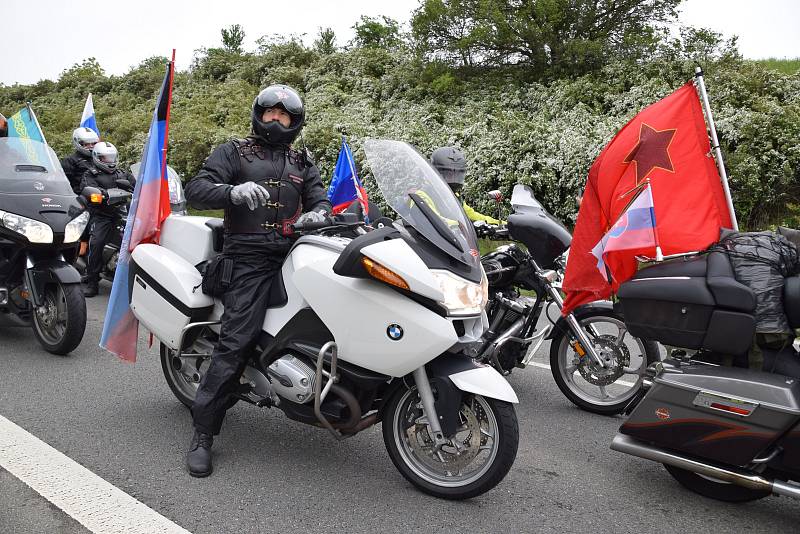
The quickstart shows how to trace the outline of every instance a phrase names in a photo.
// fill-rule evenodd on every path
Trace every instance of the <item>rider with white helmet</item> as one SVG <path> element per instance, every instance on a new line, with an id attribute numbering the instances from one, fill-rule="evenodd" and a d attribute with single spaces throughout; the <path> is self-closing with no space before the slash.
<path id="1" fill-rule="evenodd" d="M 98 294 L 99 287 L 99 279 L 103 264 L 102 258 L 103 250 L 116 228 L 118 216 L 116 209 L 104 203 L 97 207 L 92 207 L 91 230 L 86 278 L 85 297 L 92 297 Z M 81 191 L 86 187 L 94 187 L 104 192 L 109 189 L 121 187 L 117 180 L 127 181 L 125 188 L 132 191 L 136 181 L 131 174 L 118 168 L 118 151 L 112 143 L 103 141 L 95 144 L 91 152 L 91 166 L 84 174 L 79 187 Z"/>
<path id="2" fill-rule="evenodd" d="M 61 165 L 72 187 L 76 194 L 80 193 L 79 186 L 84 173 L 91 167 L 92 150 L 99 141 L 99 135 L 93 130 L 86 127 L 79 127 L 74 130 L 72 136 L 72 142 L 75 152 L 61 160 Z"/>

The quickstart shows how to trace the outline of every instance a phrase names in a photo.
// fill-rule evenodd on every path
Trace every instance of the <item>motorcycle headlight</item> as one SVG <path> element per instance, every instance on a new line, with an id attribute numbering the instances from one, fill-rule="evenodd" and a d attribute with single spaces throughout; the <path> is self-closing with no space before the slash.
<path id="1" fill-rule="evenodd" d="M 0 211 L 0 226 L 1 226 L 24 236 L 32 243 L 53 243 L 53 232 L 50 226 L 42 222 L 8 212 Z"/>
<path id="2" fill-rule="evenodd" d="M 444 295 L 444 299 L 441 303 L 448 311 L 450 315 L 476 315 L 482 312 L 488 301 L 488 281 L 482 269 L 481 283 L 470 282 L 445 270 L 430 270 L 438 282 L 441 290 Z"/>
<path id="3" fill-rule="evenodd" d="M 85 211 L 68 223 L 65 228 L 64 239 L 64 243 L 70 243 L 78 241 L 85 229 L 89 221 L 90 216 L 88 212 Z"/>

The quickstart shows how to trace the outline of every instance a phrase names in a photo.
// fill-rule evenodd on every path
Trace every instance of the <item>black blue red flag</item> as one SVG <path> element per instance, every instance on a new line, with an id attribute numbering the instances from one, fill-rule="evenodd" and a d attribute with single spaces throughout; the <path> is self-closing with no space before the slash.
<path id="1" fill-rule="evenodd" d="M 126 361 L 135 362 L 138 336 L 138 321 L 129 308 L 129 271 L 130 255 L 136 246 L 142 243 L 158 243 L 161 226 L 170 213 L 170 202 L 166 160 L 169 118 L 174 68 L 174 50 L 173 59 L 167 66 L 166 73 L 155 107 L 128 216 L 102 333 L 100 346 Z"/>

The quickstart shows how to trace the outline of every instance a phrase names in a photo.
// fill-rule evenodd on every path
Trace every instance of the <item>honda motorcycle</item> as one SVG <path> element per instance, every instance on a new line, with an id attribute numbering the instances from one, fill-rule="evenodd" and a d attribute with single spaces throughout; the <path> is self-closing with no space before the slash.
<path id="1" fill-rule="evenodd" d="M 0 137 L 0 327 L 14 326 L 31 327 L 37 340 L 46 351 L 63 356 L 77 347 L 82 340 L 86 323 L 86 307 L 80 284 L 80 276 L 70 263 L 75 259 L 79 239 L 89 220 L 89 215 L 74 194 L 53 150 L 45 144 L 34 140 Z"/>
<path id="2" fill-rule="evenodd" d="M 611 302 L 601 301 L 579 307 L 565 317 L 559 313 L 563 303 L 560 291 L 571 235 L 561 222 L 548 213 L 536 199 L 530 187 L 518 183 L 513 190 L 511 201 L 513 211 L 508 217 L 507 227 L 475 222 L 479 235 L 495 239 L 512 239 L 519 242 L 501 246 L 481 259 L 489 282 L 489 301 L 487 312 L 490 326 L 479 343 L 466 350 L 476 359 L 492 365 L 504 375 L 530 364 L 537 350 L 545 340 L 550 340 L 550 368 L 556 383 L 564 395 L 579 408 L 595 413 L 609 415 L 621 413 L 640 388 L 647 366 L 660 358 L 658 344 L 629 334 L 620 314 L 614 311 Z M 488 194 L 499 203 L 502 199 L 497 191 Z"/>
<path id="3" fill-rule="evenodd" d="M 245 369 L 237 399 L 262 407 L 276 407 L 292 420 L 324 428 L 340 440 L 381 422 L 387 452 L 401 474 L 423 492 L 447 499 L 465 499 L 485 493 L 501 481 L 512 466 L 518 448 L 518 423 L 513 405 L 518 398 L 500 373 L 461 354 L 463 347 L 478 340 L 486 327 L 487 282 L 480 263 L 475 233 L 452 192 L 423 157 L 405 142 L 367 139 L 363 148 L 376 183 L 400 221 L 368 232 L 355 215 L 344 214 L 320 223 L 295 224 L 293 229 L 300 234 L 272 287 L 262 332 Z M 168 218 L 162 227 L 161 244 L 138 245 L 132 254 L 130 307 L 136 317 L 160 342 L 162 371 L 175 397 L 190 407 L 217 340 L 223 304 L 200 291 L 201 275 L 197 268 L 221 250 L 224 237 L 221 220 L 190 216 Z"/>
<path id="4" fill-rule="evenodd" d="M 737 281 L 728 256 L 719 250 L 705 255 L 696 255 L 640 269 L 631 280 L 622 284 L 619 291 L 621 309 L 631 334 L 644 336 L 674 347 L 670 358 L 649 368 L 640 397 L 633 400 L 629 409 L 630 417 L 621 427 L 610 447 L 614 450 L 662 463 L 673 477 L 690 490 L 707 497 L 730 502 L 750 501 L 772 494 L 800 497 L 800 357 L 797 342 L 779 351 L 763 349 L 764 369 L 772 372 L 718 365 L 723 362 L 745 360 L 754 336 L 756 300 L 753 290 Z M 800 329 L 800 277 L 794 276 L 784 280 L 784 307 L 790 326 Z"/>

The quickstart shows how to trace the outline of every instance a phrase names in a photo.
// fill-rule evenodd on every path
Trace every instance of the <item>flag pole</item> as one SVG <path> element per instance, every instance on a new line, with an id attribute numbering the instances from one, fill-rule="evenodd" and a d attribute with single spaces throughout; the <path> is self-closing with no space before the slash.
<path id="1" fill-rule="evenodd" d="M 664 260 L 663 252 L 660 246 L 660 242 L 658 237 L 658 233 L 655 212 L 654 200 L 652 192 L 652 188 L 651 183 L 649 177 L 646 181 L 646 187 L 648 188 L 648 192 L 650 196 L 651 203 L 650 211 L 651 219 L 653 226 L 653 232 L 655 245 L 656 255 L 656 261 L 660 262 Z"/>
<path id="2" fill-rule="evenodd" d="M 26 102 L 26 107 L 30 116 L 37 127 L 42 138 L 43 143 L 47 146 L 47 142 L 42 128 L 31 106 L 30 100 Z"/>
<path id="3" fill-rule="evenodd" d="M 704 81 L 703 72 L 701 67 L 697 66 L 695 70 L 695 85 L 700 91 L 701 97 L 709 128 L 715 157 L 724 190 L 733 228 L 738 232 L 739 228 L 729 187 L 728 178 L 725 168 L 721 150 L 712 114 Z"/>

